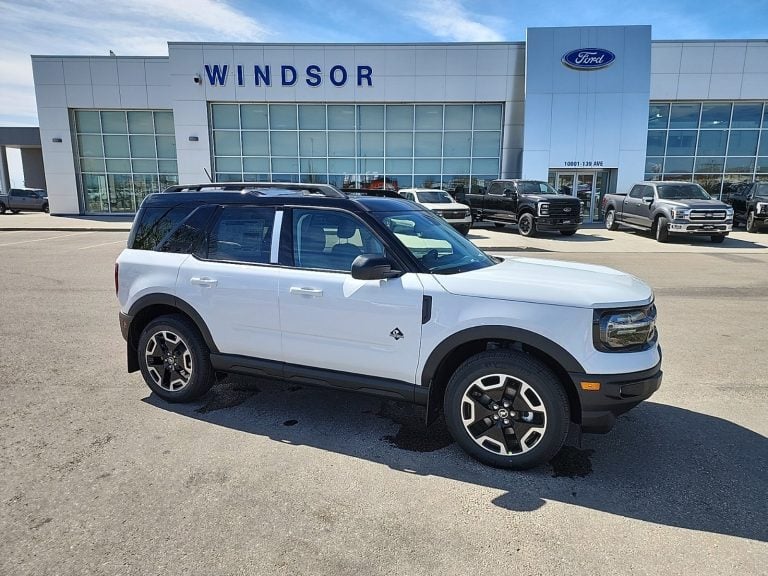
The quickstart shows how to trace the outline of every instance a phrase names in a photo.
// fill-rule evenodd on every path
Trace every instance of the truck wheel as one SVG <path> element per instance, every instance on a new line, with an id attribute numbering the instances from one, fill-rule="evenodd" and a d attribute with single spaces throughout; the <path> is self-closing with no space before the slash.
<path id="1" fill-rule="evenodd" d="M 668 219 L 664 216 L 660 216 L 656 222 L 655 235 L 657 242 L 664 243 L 668 241 L 669 237 Z"/>
<path id="2" fill-rule="evenodd" d="M 452 436 L 461 447 L 474 458 L 491 466 L 513 469 L 527 469 L 549 461 L 563 446 L 569 427 L 570 418 L 568 401 L 565 392 L 554 373 L 545 365 L 536 359 L 520 351 L 484 351 L 471 357 L 461 364 L 448 383 L 444 399 L 444 413 L 447 426 Z"/>
<path id="3" fill-rule="evenodd" d="M 747 216 L 746 223 L 746 231 L 752 233 L 757 233 L 759 228 L 755 222 L 755 215 L 754 211 L 750 211 Z"/>
<path id="4" fill-rule="evenodd" d="M 0 204 L 0 214 L 5 214 L 5 213 L 7 209 L 5 205 L 1 203 Z"/>
<path id="5" fill-rule="evenodd" d="M 470 228 L 470 225 L 464 225 L 460 226 L 456 226 L 456 230 L 465 237 L 469 232 Z"/>
<path id="6" fill-rule="evenodd" d="M 165 315 L 157 318 L 148 324 L 141 333 L 138 344 L 138 359 L 141 372 L 149 388 L 160 397 L 170 402 L 186 402 L 199 397 L 206 393 L 214 382 L 214 372 L 210 362 L 210 351 L 192 321 L 180 315 Z"/>
<path id="7" fill-rule="evenodd" d="M 610 209 L 606 212 L 605 219 L 605 227 L 609 230 L 614 231 L 618 230 L 619 226 L 615 219 L 615 209 Z"/>
<path id="8" fill-rule="evenodd" d="M 537 231 L 535 221 L 533 215 L 530 213 L 524 213 L 519 217 L 518 222 L 518 229 L 520 234 L 525 237 L 531 237 L 535 236 Z"/>
<path id="9" fill-rule="evenodd" d="M 723 243 L 726 237 L 727 236 L 722 234 L 718 234 L 716 235 L 712 235 L 711 234 L 710 239 L 712 243 Z"/>
<path id="10" fill-rule="evenodd" d="M 42 208 L 44 213 L 49 213 L 49 206 L 48 204 L 44 204 Z"/>

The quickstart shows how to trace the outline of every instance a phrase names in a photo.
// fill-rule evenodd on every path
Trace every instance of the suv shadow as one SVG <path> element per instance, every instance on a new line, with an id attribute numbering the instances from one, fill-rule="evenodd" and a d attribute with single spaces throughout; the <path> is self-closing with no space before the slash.
<path id="1" fill-rule="evenodd" d="M 532 512 L 553 500 L 653 523 L 768 542 L 768 500 L 764 491 L 768 482 L 768 440 L 763 436 L 724 419 L 647 401 L 622 417 L 610 436 L 585 435 L 581 450 L 568 446 L 547 466 L 524 472 L 497 470 L 474 461 L 453 443 L 440 421 L 425 431 L 422 408 L 348 393 L 314 389 L 233 376 L 212 389 L 200 402 L 185 405 L 169 404 L 152 394 L 144 400 L 157 408 L 245 433 L 268 437 L 285 444 L 302 445 L 377 462 L 404 473 L 437 476 L 506 491 L 492 502 L 503 509 Z M 590 475 L 593 457 L 596 473 Z"/>

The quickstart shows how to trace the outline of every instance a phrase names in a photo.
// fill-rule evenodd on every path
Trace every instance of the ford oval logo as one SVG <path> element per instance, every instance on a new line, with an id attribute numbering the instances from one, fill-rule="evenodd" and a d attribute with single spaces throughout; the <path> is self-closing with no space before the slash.
<path id="1" fill-rule="evenodd" d="M 569 52 L 564 55 L 561 60 L 563 64 L 573 69 L 580 70 L 596 70 L 609 66 L 615 59 L 615 55 L 610 51 L 598 48 L 581 48 Z"/>

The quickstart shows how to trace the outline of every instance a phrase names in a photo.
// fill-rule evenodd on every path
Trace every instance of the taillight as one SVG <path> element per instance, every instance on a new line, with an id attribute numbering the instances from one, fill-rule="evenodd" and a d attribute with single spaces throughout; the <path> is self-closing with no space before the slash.
<path id="1" fill-rule="evenodd" d="M 114 268 L 114 276 L 115 292 L 117 296 L 119 289 L 119 265 L 116 261 Z"/>

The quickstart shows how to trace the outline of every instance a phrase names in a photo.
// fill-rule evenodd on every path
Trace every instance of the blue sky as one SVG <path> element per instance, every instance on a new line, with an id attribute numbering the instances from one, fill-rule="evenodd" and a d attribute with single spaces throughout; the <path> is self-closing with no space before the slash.
<path id="1" fill-rule="evenodd" d="M 111 50 L 120 55 L 167 55 L 166 41 L 275 42 L 381 42 L 522 41 L 527 27 L 559 26 L 652 24 L 652 39 L 768 39 L 768 0 L 647 0 L 640 2 L 569 0 L 549 2 L 545 0 L 311 0 L 257 1 L 235 0 L 123 0 L 117 3 L 101 0 L 0 0 L 0 13 L 3 24 L 0 45 L 0 126 L 37 126 L 37 117 L 29 54 L 106 55 Z"/>

